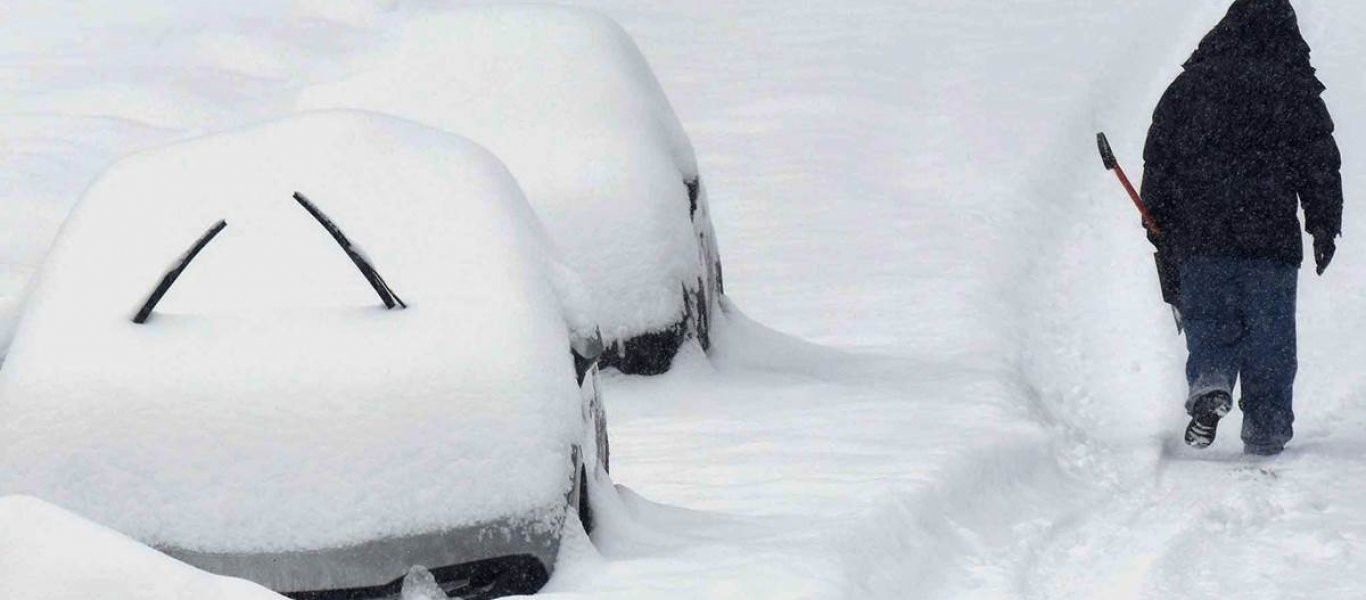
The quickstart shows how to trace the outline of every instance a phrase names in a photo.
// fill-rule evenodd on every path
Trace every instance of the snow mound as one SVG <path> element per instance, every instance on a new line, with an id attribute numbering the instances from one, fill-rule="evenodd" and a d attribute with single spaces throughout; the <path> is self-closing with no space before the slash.
<path id="1" fill-rule="evenodd" d="M 10 297 L 0 296 L 0 368 L 4 363 L 13 335 L 20 308 L 18 299 Z"/>
<path id="2" fill-rule="evenodd" d="M 251 582 L 208 574 L 161 554 L 118 533 L 35 498 L 23 496 L 0 497 L 0 598 L 31 600 L 69 600 L 75 598 L 114 598 L 128 600 L 282 600 L 281 596 Z"/>
<path id="3" fill-rule="evenodd" d="M 154 546 L 203 551 L 278 551 L 341 546 L 376 538 L 430 532 L 561 505 L 569 486 L 570 446 L 584 437 L 566 319 L 583 310 L 561 305 L 573 280 L 549 253 L 549 243 L 510 173 L 489 153 L 461 137 L 381 115 L 339 111 L 304 115 L 138 154 L 117 164 L 85 195 L 60 234 L 32 289 L 0 381 L 0 493 L 33 495 L 60 504 Z M 362 275 L 323 228 L 290 197 L 296 190 L 306 195 L 365 251 L 409 309 L 386 311 Z M 219 218 L 228 226 L 186 270 L 144 326 L 129 321 L 166 268 Z"/>
<path id="4" fill-rule="evenodd" d="M 696 288 L 698 280 L 707 278 L 691 216 L 707 220 L 706 206 L 691 208 L 686 181 L 698 178 L 694 152 L 661 87 L 638 48 L 623 29 L 608 18 L 578 9 L 517 6 L 467 8 L 430 14 L 403 22 L 392 31 L 389 43 L 371 53 L 352 69 L 355 75 L 305 90 L 298 101 L 304 108 L 351 107 L 397 115 L 465 135 L 490 149 L 507 163 L 568 260 L 583 277 L 593 296 L 594 316 L 608 339 L 624 339 L 669 328 L 683 319 L 682 287 Z"/>

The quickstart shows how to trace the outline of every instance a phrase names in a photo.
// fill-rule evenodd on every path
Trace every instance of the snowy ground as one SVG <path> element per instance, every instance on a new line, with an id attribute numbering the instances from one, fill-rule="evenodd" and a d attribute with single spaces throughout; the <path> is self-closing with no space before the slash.
<path id="1" fill-rule="evenodd" d="M 1366 328 L 1366 312 L 1352 302 L 1366 291 L 1366 252 L 1353 240 L 1366 214 L 1349 205 L 1342 249 L 1327 278 L 1302 275 L 1298 438 L 1286 456 L 1258 463 L 1241 458 L 1234 416 L 1213 449 L 1197 455 L 1174 445 L 1181 426 L 1181 343 L 1160 303 L 1137 219 L 1094 153 L 1093 133 L 1104 128 L 1134 175 L 1150 109 L 1177 67 L 1228 4 L 1216 0 L 1032 1 L 713 2 L 596 0 L 581 2 L 621 20 L 649 57 L 699 151 L 734 306 L 711 361 L 695 355 L 662 379 L 608 379 L 615 481 L 629 490 L 598 497 L 607 509 L 593 549 L 573 543 L 548 595 L 567 598 L 970 598 L 1362 597 L 1366 584 L 1351 575 L 1366 567 L 1365 380 L 1366 343 L 1342 334 Z M 211 10 L 162 8 L 141 0 L 111 10 L 92 0 L 78 20 L 53 5 L 0 7 L 0 197 L 0 297 L 16 298 L 71 201 L 108 160 L 138 148 L 290 110 L 301 85 L 331 79 L 393 19 L 421 18 L 410 2 L 297 3 L 286 10 L 264 0 Z M 1366 92 L 1356 27 L 1366 10 L 1352 3 L 1300 0 L 1297 5 L 1339 127 L 1350 204 L 1363 183 L 1355 159 L 1366 146 L 1366 118 L 1351 100 Z"/>

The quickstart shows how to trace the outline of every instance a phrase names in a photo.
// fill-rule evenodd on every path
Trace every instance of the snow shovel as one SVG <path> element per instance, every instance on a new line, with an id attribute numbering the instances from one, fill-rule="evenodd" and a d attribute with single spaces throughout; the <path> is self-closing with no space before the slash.
<path id="1" fill-rule="evenodd" d="M 1171 252 L 1163 252 L 1164 240 L 1160 228 L 1142 200 L 1138 192 L 1133 186 L 1116 158 L 1104 132 L 1097 134 L 1098 146 L 1105 168 L 1114 172 L 1142 217 L 1144 226 L 1158 242 L 1158 250 L 1154 255 L 1163 301 L 1171 306 L 1178 333 L 1183 333 L 1182 316 L 1179 309 L 1180 287 L 1180 265 Z"/>

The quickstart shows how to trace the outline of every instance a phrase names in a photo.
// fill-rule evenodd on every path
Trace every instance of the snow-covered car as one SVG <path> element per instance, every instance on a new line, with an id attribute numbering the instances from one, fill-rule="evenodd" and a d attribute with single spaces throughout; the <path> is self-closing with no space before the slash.
<path id="1" fill-rule="evenodd" d="M 396 118 L 350 111 L 325 111 L 193 140 L 125 158 L 100 178 L 75 207 L 40 271 L 0 380 L 0 493 L 35 496 L 97 521 L 206 571 L 247 579 L 299 598 L 360 598 L 394 596 L 411 566 L 425 566 L 443 589 L 466 598 L 537 590 L 553 570 L 562 532 L 575 510 L 589 524 L 586 486 L 607 468 L 606 429 L 597 391 L 595 356 L 601 349 L 573 275 L 562 266 L 513 177 L 494 156 L 464 138 Z"/>
<path id="2" fill-rule="evenodd" d="M 706 194 L 693 148 L 650 66 L 625 30 L 606 17 L 578 9 L 532 6 L 468 7 L 407 21 L 394 30 L 388 46 L 364 54 L 348 76 L 303 90 L 299 102 L 303 108 L 358 108 L 397 115 L 469 137 L 497 154 L 513 172 L 567 260 L 583 277 L 592 299 L 592 314 L 609 346 L 603 363 L 629 373 L 656 374 L 667 370 L 684 341 L 694 339 L 709 349 L 711 323 L 723 292 L 721 266 Z"/>

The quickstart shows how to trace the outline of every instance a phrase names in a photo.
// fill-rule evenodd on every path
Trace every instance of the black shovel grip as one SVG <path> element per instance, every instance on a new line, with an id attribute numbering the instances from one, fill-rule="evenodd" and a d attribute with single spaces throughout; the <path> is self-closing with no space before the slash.
<path id="1" fill-rule="evenodd" d="M 1118 162 L 1105 134 L 1103 133 L 1097 133 L 1097 140 L 1098 148 L 1104 165 L 1107 170 L 1113 170 L 1118 166 Z"/>

